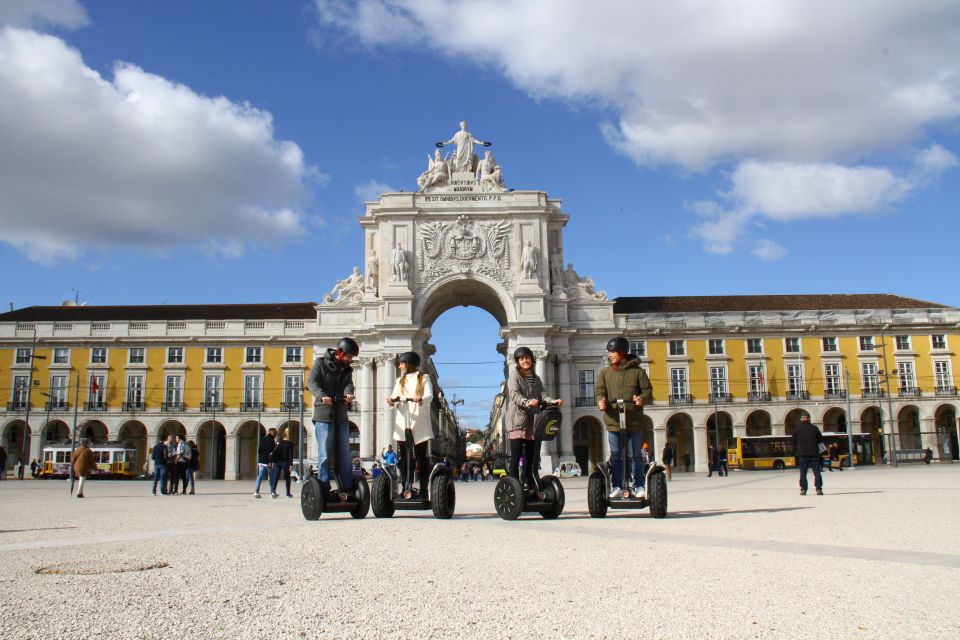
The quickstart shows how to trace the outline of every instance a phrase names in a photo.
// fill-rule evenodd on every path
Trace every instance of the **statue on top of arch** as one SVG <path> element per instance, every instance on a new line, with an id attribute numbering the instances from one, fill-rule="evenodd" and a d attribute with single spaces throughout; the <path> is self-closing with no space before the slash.
<path id="1" fill-rule="evenodd" d="M 418 192 L 439 191 L 462 191 L 501 192 L 506 191 L 502 175 L 502 167 L 498 165 L 492 153 L 488 150 L 481 160 L 474 151 L 474 145 L 491 146 L 491 142 L 479 140 L 468 131 L 466 121 L 460 121 L 460 129 L 447 142 L 437 142 L 433 157 L 428 156 L 428 168 L 417 178 Z M 441 148 L 455 144 L 455 150 L 445 156 L 441 155 Z"/>

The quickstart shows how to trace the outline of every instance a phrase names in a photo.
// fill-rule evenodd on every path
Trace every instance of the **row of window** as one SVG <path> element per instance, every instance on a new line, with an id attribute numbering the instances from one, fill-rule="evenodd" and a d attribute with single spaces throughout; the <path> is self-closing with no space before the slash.
<path id="1" fill-rule="evenodd" d="M 686 340 L 682 339 L 668 340 L 669 356 L 683 356 L 687 355 Z M 708 339 L 708 355 L 725 355 L 725 339 Z M 746 350 L 748 354 L 763 354 L 763 338 L 746 338 Z M 838 336 L 826 336 L 821 338 L 822 352 L 838 352 Z M 800 337 L 785 337 L 784 342 L 784 349 L 786 353 L 801 353 Z M 942 334 L 930 335 L 931 350 L 947 350 L 947 336 Z M 911 351 L 911 335 L 896 335 L 895 340 L 895 347 L 897 351 Z M 859 351 L 876 351 L 876 346 L 873 336 L 858 336 Z M 631 353 L 636 356 L 647 357 L 646 341 L 640 340 L 630 342 Z"/>
<path id="2" fill-rule="evenodd" d="M 68 405 L 69 387 L 69 379 L 67 375 L 55 375 L 51 377 L 47 403 L 51 409 L 64 408 Z M 101 408 L 105 407 L 106 387 L 106 377 L 102 374 L 91 374 L 85 394 L 88 408 Z M 125 403 L 129 409 L 142 408 L 144 403 L 144 376 L 140 374 L 129 374 L 127 378 Z M 244 375 L 243 401 L 246 406 L 259 406 L 263 401 L 263 381 L 261 375 Z M 222 406 L 223 396 L 223 379 L 221 375 L 209 374 L 204 377 L 204 405 L 215 406 Z M 183 405 L 183 375 L 165 375 L 164 400 L 166 405 L 175 407 Z M 292 405 L 299 402 L 302 380 L 301 374 L 289 374 L 284 376 L 283 399 L 284 405 Z M 25 406 L 28 398 L 28 376 L 18 375 L 13 378 L 13 391 L 12 404 L 16 407 Z"/>
<path id="3" fill-rule="evenodd" d="M 166 352 L 166 363 L 171 364 L 179 364 L 184 362 L 184 347 L 167 347 Z M 303 363 L 303 348 L 298 346 L 285 347 L 285 363 Z M 245 363 L 261 363 L 263 359 L 263 346 L 245 347 Z M 128 351 L 128 364 L 143 364 L 146 360 L 146 349 L 142 347 L 130 347 Z M 92 347 L 90 364 L 106 364 L 108 360 L 108 347 Z M 223 347 L 207 347 L 205 363 L 215 364 L 223 362 Z M 53 364 L 70 364 L 70 349 L 59 347 L 53 350 Z M 31 358 L 31 348 L 17 348 L 15 362 L 19 364 L 29 363 Z"/>

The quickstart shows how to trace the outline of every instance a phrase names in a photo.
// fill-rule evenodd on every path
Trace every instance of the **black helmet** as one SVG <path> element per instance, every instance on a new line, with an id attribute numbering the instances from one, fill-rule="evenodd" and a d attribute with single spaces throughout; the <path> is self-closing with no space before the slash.
<path id="1" fill-rule="evenodd" d="M 608 352 L 614 352 L 629 353 L 629 343 L 626 338 L 619 336 L 609 340 L 606 348 Z"/>
<path id="2" fill-rule="evenodd" d="M 348 354 L 356 357 L 359 353 L 359 347 L 356 341 L 348 337 L 344 337 L 337 343 L 337 349 L 341 350 L 344 354 Z"/>
<path id="3" fill-rule="evenodd" d="M 531 358 L 535 362 L 536 359 L 532 350 L 527 347 L 522 346 L 517 348 L 514 352 L 513 356 L 514 362 L 518 363 L 520 358 L 526 356 Z"/>
<path id="4" fill-rule="evenodd" d="M 419 367 L 421 362 L 420 356 L 415 352 L 410 351 L 402 353 L 398 356 L 398 362 L 405 363 L 414 367 Z"/>

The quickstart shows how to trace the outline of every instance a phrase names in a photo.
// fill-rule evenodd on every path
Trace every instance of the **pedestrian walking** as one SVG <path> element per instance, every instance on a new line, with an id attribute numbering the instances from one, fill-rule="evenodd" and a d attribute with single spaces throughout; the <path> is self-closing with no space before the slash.
<path id="1" fill-rule="evenodd" d="M 689 451 L 685 451 L 683 458 L 685 468 L 685 472 L 689 472 L 691 464 L 691 457 Z"/>
<path id="2" fill-rule="evenodd" d="M 808 488 L 807 471 L 812 468 L 814 476 L 816 495 L 823 495 L 822 486 L 822 476 L 820 468 L 821 455 L 825 450 L 821 431 L 811 423 L 807 413 L 802 413 L 799 424 L 792 435 L 794 450 L 800 473 L 799 483 L 802 495 L 806 495 Z"/>
<path id="3" fill-rule="evenodd" d="M 167 451 L 166 465 L 167 469 L 167 495 L 175 495 L 177 491 L 176 470 L 177 447 L 175 435 L 172 434 L 168 436 L 166 443 Z"/>
<path id="4" fill-rule="evenodd" d="M 265 479 L 269 480 L 269 476 L 271 465 L 271 461 L 276 444 L 276 428 L 270 428 L 266 434 L 261 439 L 258 453 L 257 468 L 257 475 L 255 483 L 255 489 L 253 497 L 257 499 L 261 498 L 260 491 L 261 482 Z"/>
<path id="5" fill-rule="evenodd" d="M 152 489 L 152 495 L 157 495 L 157 488 L 159 483 L 162 496 L 168 494 L 167 457 L 167 446 L 162 435 L 152 450 L 151 455 L 154 465 L 154 473 Z"/>
<path id="6" fill-rule="evenodd" d="M 285 482 L 285 494 L 286 498 L 293 498 L 291 491 L 291 476 L 293 457 L 293 448 L 288 429 L 285 433 L 282 440 L 277 445 L 273 451 L 272 462 L 270 473 L 270 482 L 271 498 L 275 499 L 279 497 L 277 491 L 277 487 L 281 474 L 284 478 Z"/>
<path id="7" fill-rule="evenodd" d="M 668 442 L 664 447 L 661 458 L 665 468 L 665 474 L 668 481 L 672 481 L 672 467 L 674 460 L 674 451 L 672 446 Z"/>
<path id="8" fill-rule="evenodd" d="M 86 480 L 91 475 L 97 471 L 97 467 L 90 444 L 90 440 L 85 437 L 81 438 L 80 445 L 74 452 L 71 461 L 74 468 L 74 474 L 79 480 L 77 498 L 84 498 L 83 492 Z"/>
<path id="9" fill-rule="evenodd" d="M 720 450 L 718 456 L 718 472 L 720 476 L 729 476 L 728 467 L 727 454 L 727 450 L 728 449 L 724 448 Z"/>
<path id="10" fill-rule="evenodd" d="M 712 476 L 714 470 L 716 470 L 718 465 L 718 453 L 715 447 L 711 443 L 708 447 L 708 477 Z"/>
<path id="11" fill-rule="evenodd" d="M 184 492 L 185 494 L 188 483 L 190 488 L 189 495 L 195 495 L 195 476 L 196 472 L 199 468 L 199 450 L 196 444 L 193 440 L 186 441 L 186 451 L 190 452 L 185 467 Z"/>
<path id="12" fill-rule="evenodd" d="M 30 465 L 32 478 L 36 478 L 39 466 L 39 465 L 36 459 L 32 460 Z"/>

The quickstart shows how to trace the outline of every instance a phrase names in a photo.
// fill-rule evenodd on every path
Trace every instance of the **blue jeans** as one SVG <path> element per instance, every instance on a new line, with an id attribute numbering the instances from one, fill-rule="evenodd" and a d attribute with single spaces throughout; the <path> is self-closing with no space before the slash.
<path id="1" fill-rule="evenodd" d="M 808 490 L 807 473 L 807 469 L 813 469 L 814 481 L 815 489 L 819 490 L 822 489 L 822 477 L 820 468 L 821 460 L 819 456 L 798 456 L 797 461 L 800 472 L 800 488 L 804 491 Z"/>
<path id="2" fill-rule="evenodd" d="M 612 485 L 616 488 L 623 488 L 623 480 L 620 444 L 620 432 L 607 432 L 610 451 L 610 462 L 612 470 Z M 645 483 L 645 473 L 646 469 L 641 455 L 632 455 L 632 464 L 633 486 L 644 487 Z M 643 441 L 643 436 L 641 432 L 628 433 L 628 448 L 640 453 Z"/>
<path id="3" fill-rule="evenodd" d="M 326 491 L 330 489 L 330 460 L 335 454 L 336 468 L 340 488 L 346 491 L 352 487 L 352 463 L 349 445 L 349 424 L 345 423 L 336 427 L 336 437 L 334 437 L 334 430 L 329 422 L 323 422 L 315 421 L 314 424 L 318 455 L 317 467 L 318 471 L 318 480 Z M 337 450 L 334 452 L 335 442 Z"/>
<path id="4" fill-rule="evenodd" d="M 188 483 L 189 484 L 190 490 L 193 491 L 195 486 L 194 481 L 194 470 L 192 466 L 188 465 L 185 471 L 184 490 L 185 492 L 187 488 Z"/>
<path id="5" fill-rule="evenodd" d="M 165 495 L 167 492 L 167 469 L 166 464 L 156 464 L 154 470 L 153 478 L 152 493 L 156 495 L 158 482 L 160 483 L 161 493 Z"/>
<path id="6" fill-rule="evenodd" d="M 269 472 L 269 465 L 263 464 L 258 463 L 258 471 L 256 481 L 255 489 L 255 493 L 259 493 L 261 484 L 263 480 L 268 478 Z"/>

